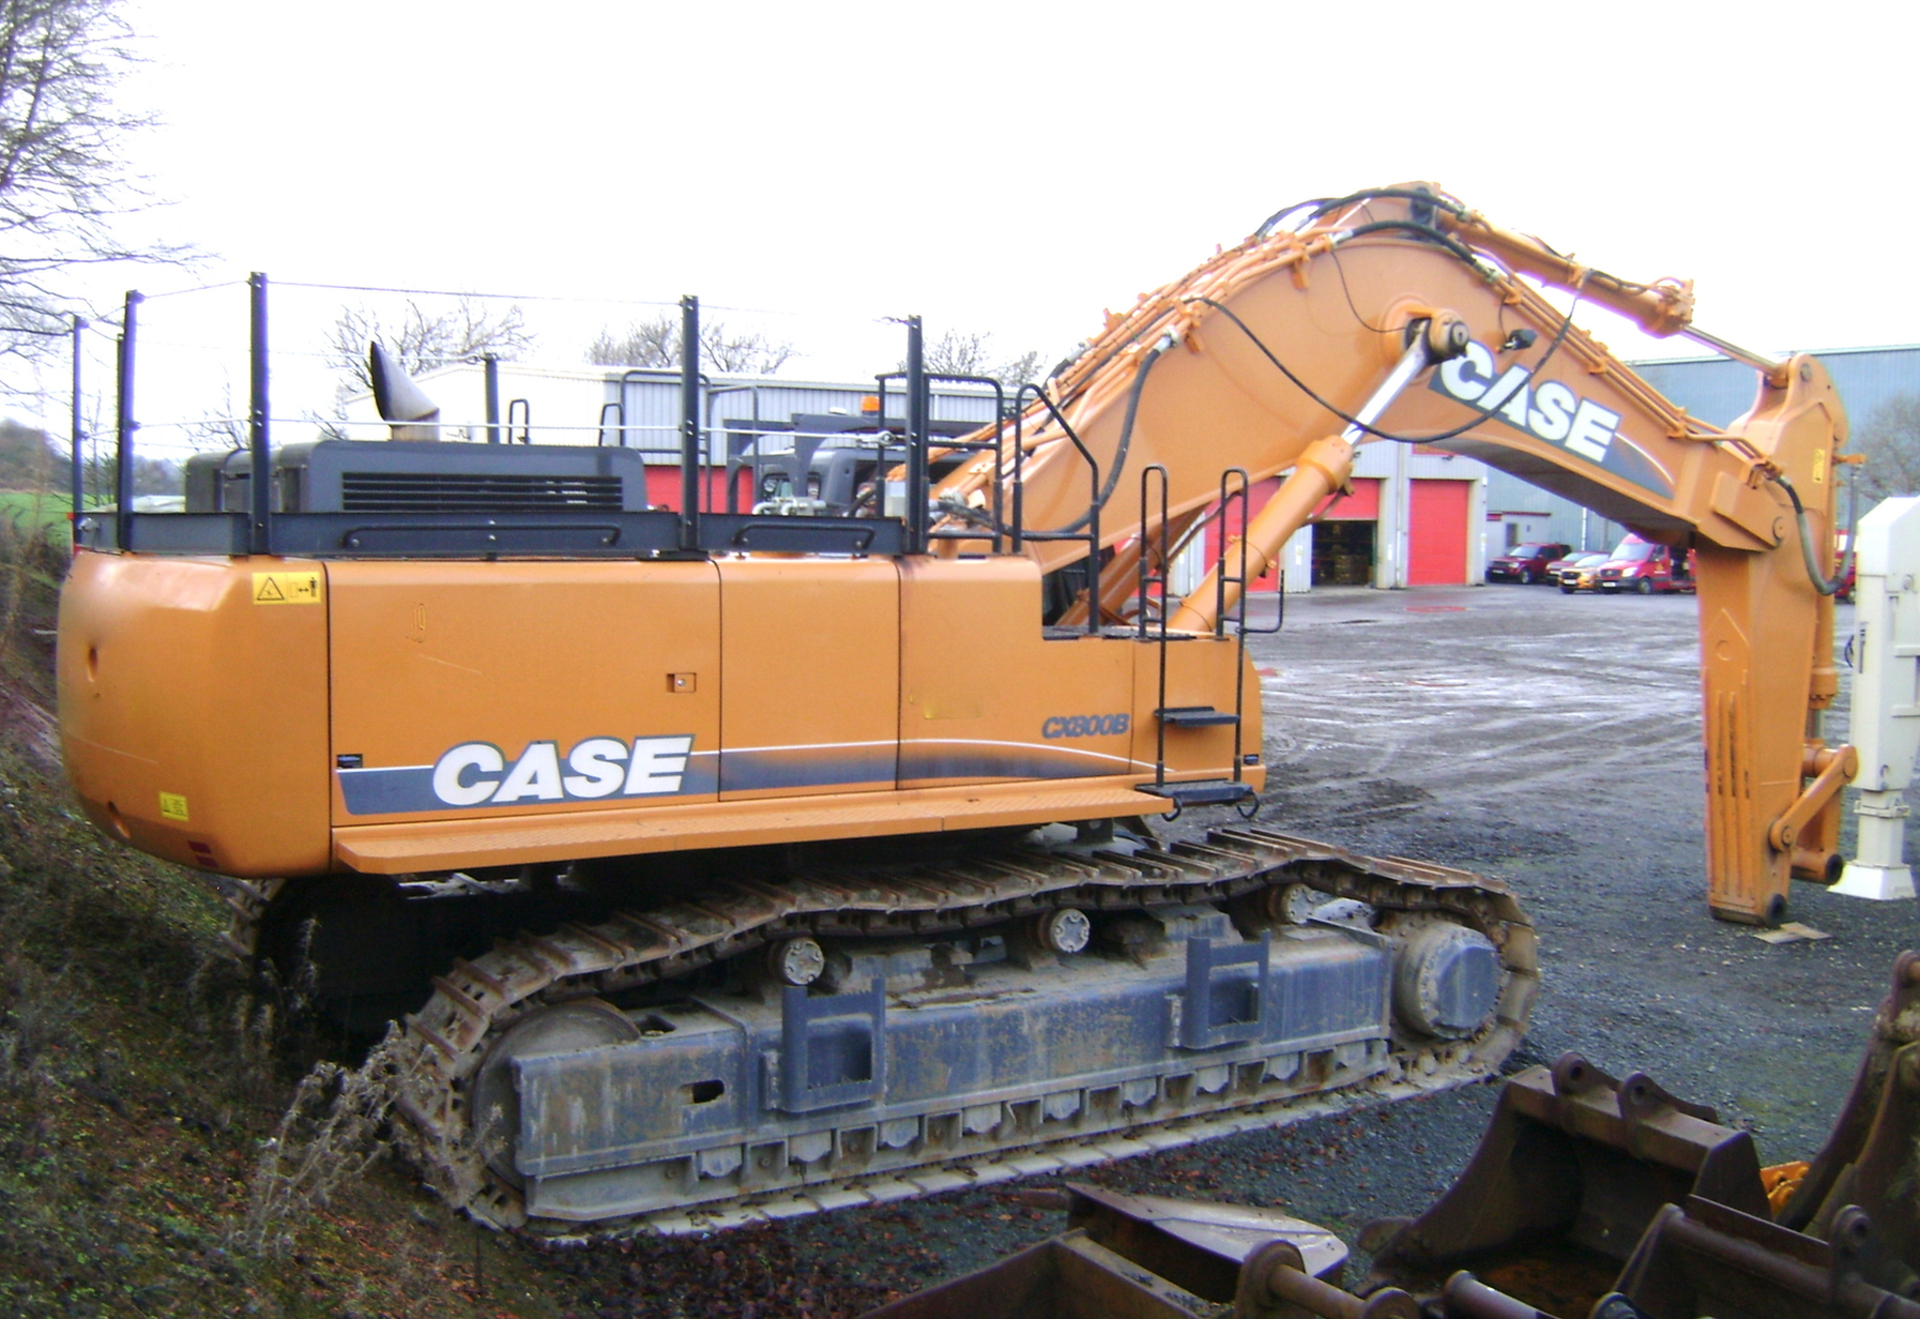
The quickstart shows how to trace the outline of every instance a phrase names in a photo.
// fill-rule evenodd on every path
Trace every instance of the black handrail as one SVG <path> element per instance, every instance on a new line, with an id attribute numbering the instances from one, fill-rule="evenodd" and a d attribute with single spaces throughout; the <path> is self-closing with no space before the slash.
<path id="1" fill-rule="evenodd" d="M 273 485 L 268 395 L 269 376 L 267 338 L 267 276 L 255 271 L 249 276 L 250 308 L 250 382 L 249 431 L 251 458 L 250 493 L 250 544 L 253 554 L 270 553 Z"/>
<path id="2" fill-rule="evenodd" d="M 82 336 L 89 323 L 76 315 L 71 324 L 71 387 L 70 452 L 72 516 L 76 524 L 84 511 L 84 463 L 83 448 L 87 438 L 84 429 L 82 394 Z"/>
<path id="3" fill-rule="evenodd" d="M 700 488 L 704 456 L 701 452 L 699 303 L 696 296 L 686 294 L 681 300 L 682 319 L 681 330 L 681 533 L 683 550 L 693 551 L 699 547 Z"/>
<path id="4" fill-rule="evenodd" d="M 1023 384 L 1016 393 L 1014 408 L 1015 473 L 1014 477 L 1015 543 L 1016 550 L 1027 540 L 1043 541 L 1085 540 L 1088 545 L 1088 634 L 1098 635 L 1101 620 L 1100 507 L 1100 470 L 1099 463 L 1039 384 Z M 1071 531 L 1027 531 L 1021 524 L 1024 506 L 1024 446 L 1022 442 L 1023 401 L 1029 392 L 1043 405 L 1087 463 L 1090 471 L 1090 496 L 1087 532 L 1083 534 Z"/>
<path id="5" fill-rule="evenodd" d="M 1137 617 L 1137 634 L 1140 640 L 1148 639 L 1148 609 L 1151 587 L 1157 584 L 1161 592 L 1157 637 L 1158 681 L 1156 705 L 1156 753 L 1155 786 L 1164 789 L 1166 781 L 1166 759 L 1165 752 L 1167 721 L 1162 715 L 1167 706 L 1166 693 L 1168 658 L 1167 575 L 1168 565 L 1169 477 L 1164 465 L 1156 463 L 1143 468 L 1140 480 L 1140 510 Z M 1159 572 L 1150 571 L 1149 510 L 1149 481 L 1157 474 L 1160 486 L 1159 549 Z"/>
<path id="6" fill-rule="evenodd" d="M 134 369 L 138 308 L 144 299 L 141 293 L 129 290 L 125 296 L 121 335 L 119 339 L 116 426 L 115 531 L 117 543 L 123 549 L 130 548 L 131 521 L 134 483 L 133 479 L 134 405 Z"/>
<path id="7" fill-rule="evenodd" d="M 714 431 L 716 400 L 723 395 L 746 392 L 750 397 L 752 406 L 753 446 L 756 461 L 759 457 L 758 447 L 765 434 L 760 428 L 761 424 L 759 385 L 737 385 L 716 387 L 703 376 L 705 384 L 706 423 L 709 434 Z M 738 486 L 738 473 L 748 471 L 750 492 L 757 500 L 756 469 L 740 462 L 730 443 L 726 459 L 725 483 L 726 491 L 726 512 L 730 515 L 739 513 Z M 623 377 L 623 395 L 626 381 Z"/>
<path id="8" fill-rule="evenodd" d="M 910 553 L 925 555 L 928 549 L 930 480 L 930 456 L 927 449 L 929 402 L 925 375 L 923 322 L 917 314 L 907 317 L 908 351 L 906 366 L 907 399 L 905 409 L 908 451 L 908 498 L 905 512 Z"/>
<path id="9" fill-rule="evenodd" d="M 932 382 L 986 385 L 994 391 L 994 417 L 995 439 L 988 441 L 942 440 L 938 447 L 949 452 L 992 452 L 994 457 L 993 495 L 991 509 L 993 554 L 1001 554 L 1007 533 L 1003 518 L 1003 497 L 1004 455 L 1000 435 L 1008 417 L 1003 382 L 991 377 L 970 374 L 922 370 L 923 388 L 927 389 L 926 412 L 930 424 Z M 887 381 L 903 378 L 907 372 L 897 371 L 876 374 L 877 411 L 883 427 L 886 417 Z M 978 540 L 982 537 L 974 531 L 929 531 L 927 539 Z M 931 481 L 931 435 L 927 459 L 929 498 Z M 884 444 L 881 453 L 881 464 L 885 462 Z M 964 518 L 967 513 L 955 514 Z"/>
<path id="10" fill-rule="evenodd" d="M 1245 468 L 1236 466 L 1224 469 L 1220 482 L 1220 504 L 1222 511 L 1220 524 L 1221 548 L 1216 567 L 1216 602 L 1214 634 L 1221 637 L 1228 621 L 1225 600 L 1227 587 L 1230 582 L 1240 587 L 1234 620 L 1237 643 L 1235 674 L 1234 739 L 1232 781 L 1236 783 L 1243 781 L 1242 761 L 1244 733 L 1244 687 L 1246 642 L 1245 611 L 1247 602 L 1248 560 L 1247 534 L 1250 520 L 1250 477 Z M 1239 507 L 1240 527 L 1237 574 L 1230 575 L 1227 568 L 1228 552 L 1227 537 L 1235 504 Z"/>
<path id="11" fill-rule="evenodd" d="M 608 414 L 613 413 L 617 447 L 628 448 L 624 404 L 620 401 L 603 403 L 600 413 L 596 438 L 596 447 L 605 447 Z"/>

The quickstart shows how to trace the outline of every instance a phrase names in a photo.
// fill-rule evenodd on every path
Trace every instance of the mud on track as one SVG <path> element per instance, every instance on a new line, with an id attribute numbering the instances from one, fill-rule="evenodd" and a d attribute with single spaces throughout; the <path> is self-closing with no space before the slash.
<path id="1" fill-rule="evenodd" d="M 1641 1069 L 1682 1097 L 1719 1106 L 1722 1118 L 1754 1129 L 1764 1162 L 1810 1155 L 1839 1106 L 1896 952 L 1920 942 L 1916 904 L 1864 904 L 1796 883 L 1790 916 L 1833 935 L 1827 942 L 1771 946 L 1709 916 L 1705 906 L 1694 598 L 1590 597 L 1516 585 L 1387 592 L 1336 589 L 1289 601 L 1284 631 L 1249 641 L 1261 675 L 1270 781 L 1261 823 L 1352 848 L 1466 866 L 1511 882 L 1539 927 L 1545 987 L 1515 1069 L 1576 1049 L 1614 1075 Z M 1490 1085 L 1094 1168 L 1078 1176 L 1112 1186 L 1284 1207 L 1351 1236 L 1369 1218 L 1416 1212 L 1447 1184 L 1471 1151 L 1496 1096 Z M 1023 1202 L 1022 1192 L 1050 1184 L 1043 1179 L 914 1203 L 844 1211 L 766 1230 L 851 1286 L 909 1290 L 969 1271 L 1062 1228 L 1061 1216 Z M 1227 817 L 1197 811 L 1179 825 L 1196 831 Z M 667 1312 L 634 1296 L 617 1313 Z M 1844 688 L 1829 739 L 1845 733 Z M 1851 630 L 1851 607 L 1840 606 L 1839 631 Z M 658 1242 L 663 1256 L 698 1247 Z"/>

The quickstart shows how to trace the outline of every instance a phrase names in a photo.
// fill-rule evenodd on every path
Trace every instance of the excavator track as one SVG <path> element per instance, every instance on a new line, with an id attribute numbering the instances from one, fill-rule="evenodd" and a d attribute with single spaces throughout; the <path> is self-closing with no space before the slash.
<path id="1" fill-rule="evenodd" d="M 215 892 L 229 908 L 229 928 L 223 938 L 223 947 L 243 970 L 251 971 L 257 963 L 261 930 L 269 908 L 288 882 L 282 878 L 252 882 L 225 876 L 213 877 Z"/>
<path id="2" fill-rule="evenodd" d="M 1539 979 L 1532 923 L 1503 884 L 1465 871 L 1401 859 L 1373 859 L 1285 834 L 1249 827 L 1216 829 L 1200 841 L 1091 852 L 1012 848 L 957 865 L 900 873 L 825 869 L 774 881 L 717 883 L 699 896 L 509 940 L 437 977 L 426 1007 L 407 1017 L 387 1055 L 406 1131 L 401 1142 L 448 1202 L 489 1226 L 561 1233 L 596 1227 L 677 1234 L 1007 1180 L 1286 1122 L 1344 1106 L 1440 1090 L 1493 1075 L 1522 1038 Z M 880 1123 L 842 1107 L 827 1132 L 757 1145 L 738 1140 L 620 1175 L 667 1178 L 672 1203 L 660 1204 L 657 1180 L 642 1213 L 533 1205 L 498 1132 L 518 1115 L 478 1114 L 477 1090 L 490 1055 L 514 1027 L 560 1007 L 591 1022 L 618 1016 L 606 999 L 674 981 L 777 941 L 805 938 L 865 941 L 923 937 L 1002 925 L 1066 908 L 1109 913 L 1199 910 L 1207 903 L 1288 921 L 1283 908 L 1302 893 L 1393 927 L 1439 921 L 1479 932 L 1498 955 L 1498 996 L 1488 1017 L 1465 1039 L 1423 1037 L 1396 1024 L 1391 1036 L 1294 1056 L 1291 1071 L 1267 1065 L 1215 1066 L 1201 1053 L 1184 1076 L 1167 1076 L 1102 1109 L 1094 1091 L 1043 1101 L 957 1107 L 954 1114 Z"/>

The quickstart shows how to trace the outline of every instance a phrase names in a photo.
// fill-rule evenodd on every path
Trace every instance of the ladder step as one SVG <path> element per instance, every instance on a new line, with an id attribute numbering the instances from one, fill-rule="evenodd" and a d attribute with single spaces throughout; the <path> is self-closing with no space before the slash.
<path id="1" fill-rule="evenodd" d="M 1210 706 L 1165 707 L 1156 711 L 1157 716 L 1163 724 L 1179 727 L 1228 726 L 1240 723 L 1238 714 L 1218 710 Z"/>
<path id="2" fill-rule="evenodd" d="M 1134 791 L 1171 800 L 1182 806 L 1233 803 L 1247 800 L 1255 795 L 1251 785 L 1242 781 L 1217 780 L 1209 781 L 1138 785 Z"/>

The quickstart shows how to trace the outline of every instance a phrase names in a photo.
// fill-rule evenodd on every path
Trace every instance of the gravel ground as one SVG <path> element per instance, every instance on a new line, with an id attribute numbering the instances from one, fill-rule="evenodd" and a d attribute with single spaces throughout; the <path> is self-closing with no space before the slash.
<path id="1" fill-rule="evenodd" d="M 1536 587 L 1497 586 L 1409 591 L 1329 590 L 1290 602 L 1283 632 L 1249 641 L 1262 675 L 1270 785 L 1261 823 L 1356 849 L 1465 866 L 1510 882 L 1540 929 L 1544 989 L 1512 1071 L 1575 1050 L 1615 1076 L 1636 1070 L 1754 1132 L 1764 1163 L 1810 1156 L 1840 1106 L 1896 953 L 1915 943 L 1916 906 L 1843 900 L 1814 885 L 1795 884 L 1790 916 L 1833 937 L 1774 947 L 1709 916 L 1705 905 L 1695 603 L 1692 597 L 1587 597 Z M 853 1313 L 885 1296 L 959 1276 L 1062 1229 L 1062 1215 L 1031 1203 L 1045 1180 L 827 1216 L 700 1241 L 603 1244 L 581 1252 L 568 1271 L 603 1280 L 604 1315 L 694 1313 L 724 1294 L 731 1312 L 763 1315 Z M 1371 1218 L 1419 1212 L 1450 1182 L 1473 1150 L 1498 1092 L 1489 1084 L 1090 1169 L 1080 1179 L 1121 1188 L 1277 1207 L 1331 1227 L 1349 1240 Z M 819 1284 L 801 1301 L 780 1293 L 776 1273 L 739 1266 L 753 1259 L 803 1260 Z M 708 1282 L 684 1291 L 634 1281 L 693 1275 Z M 733 1266 L 702 1270 L 717 1248 L 729 1252 Z M 1829 739 L 1845 735 L 1844 690 Z M 708 1289 L 729 1273 L 745 1290 Z M 1840 606 L 1839 632 L 1851 630 L 1851 607 Z"/>

